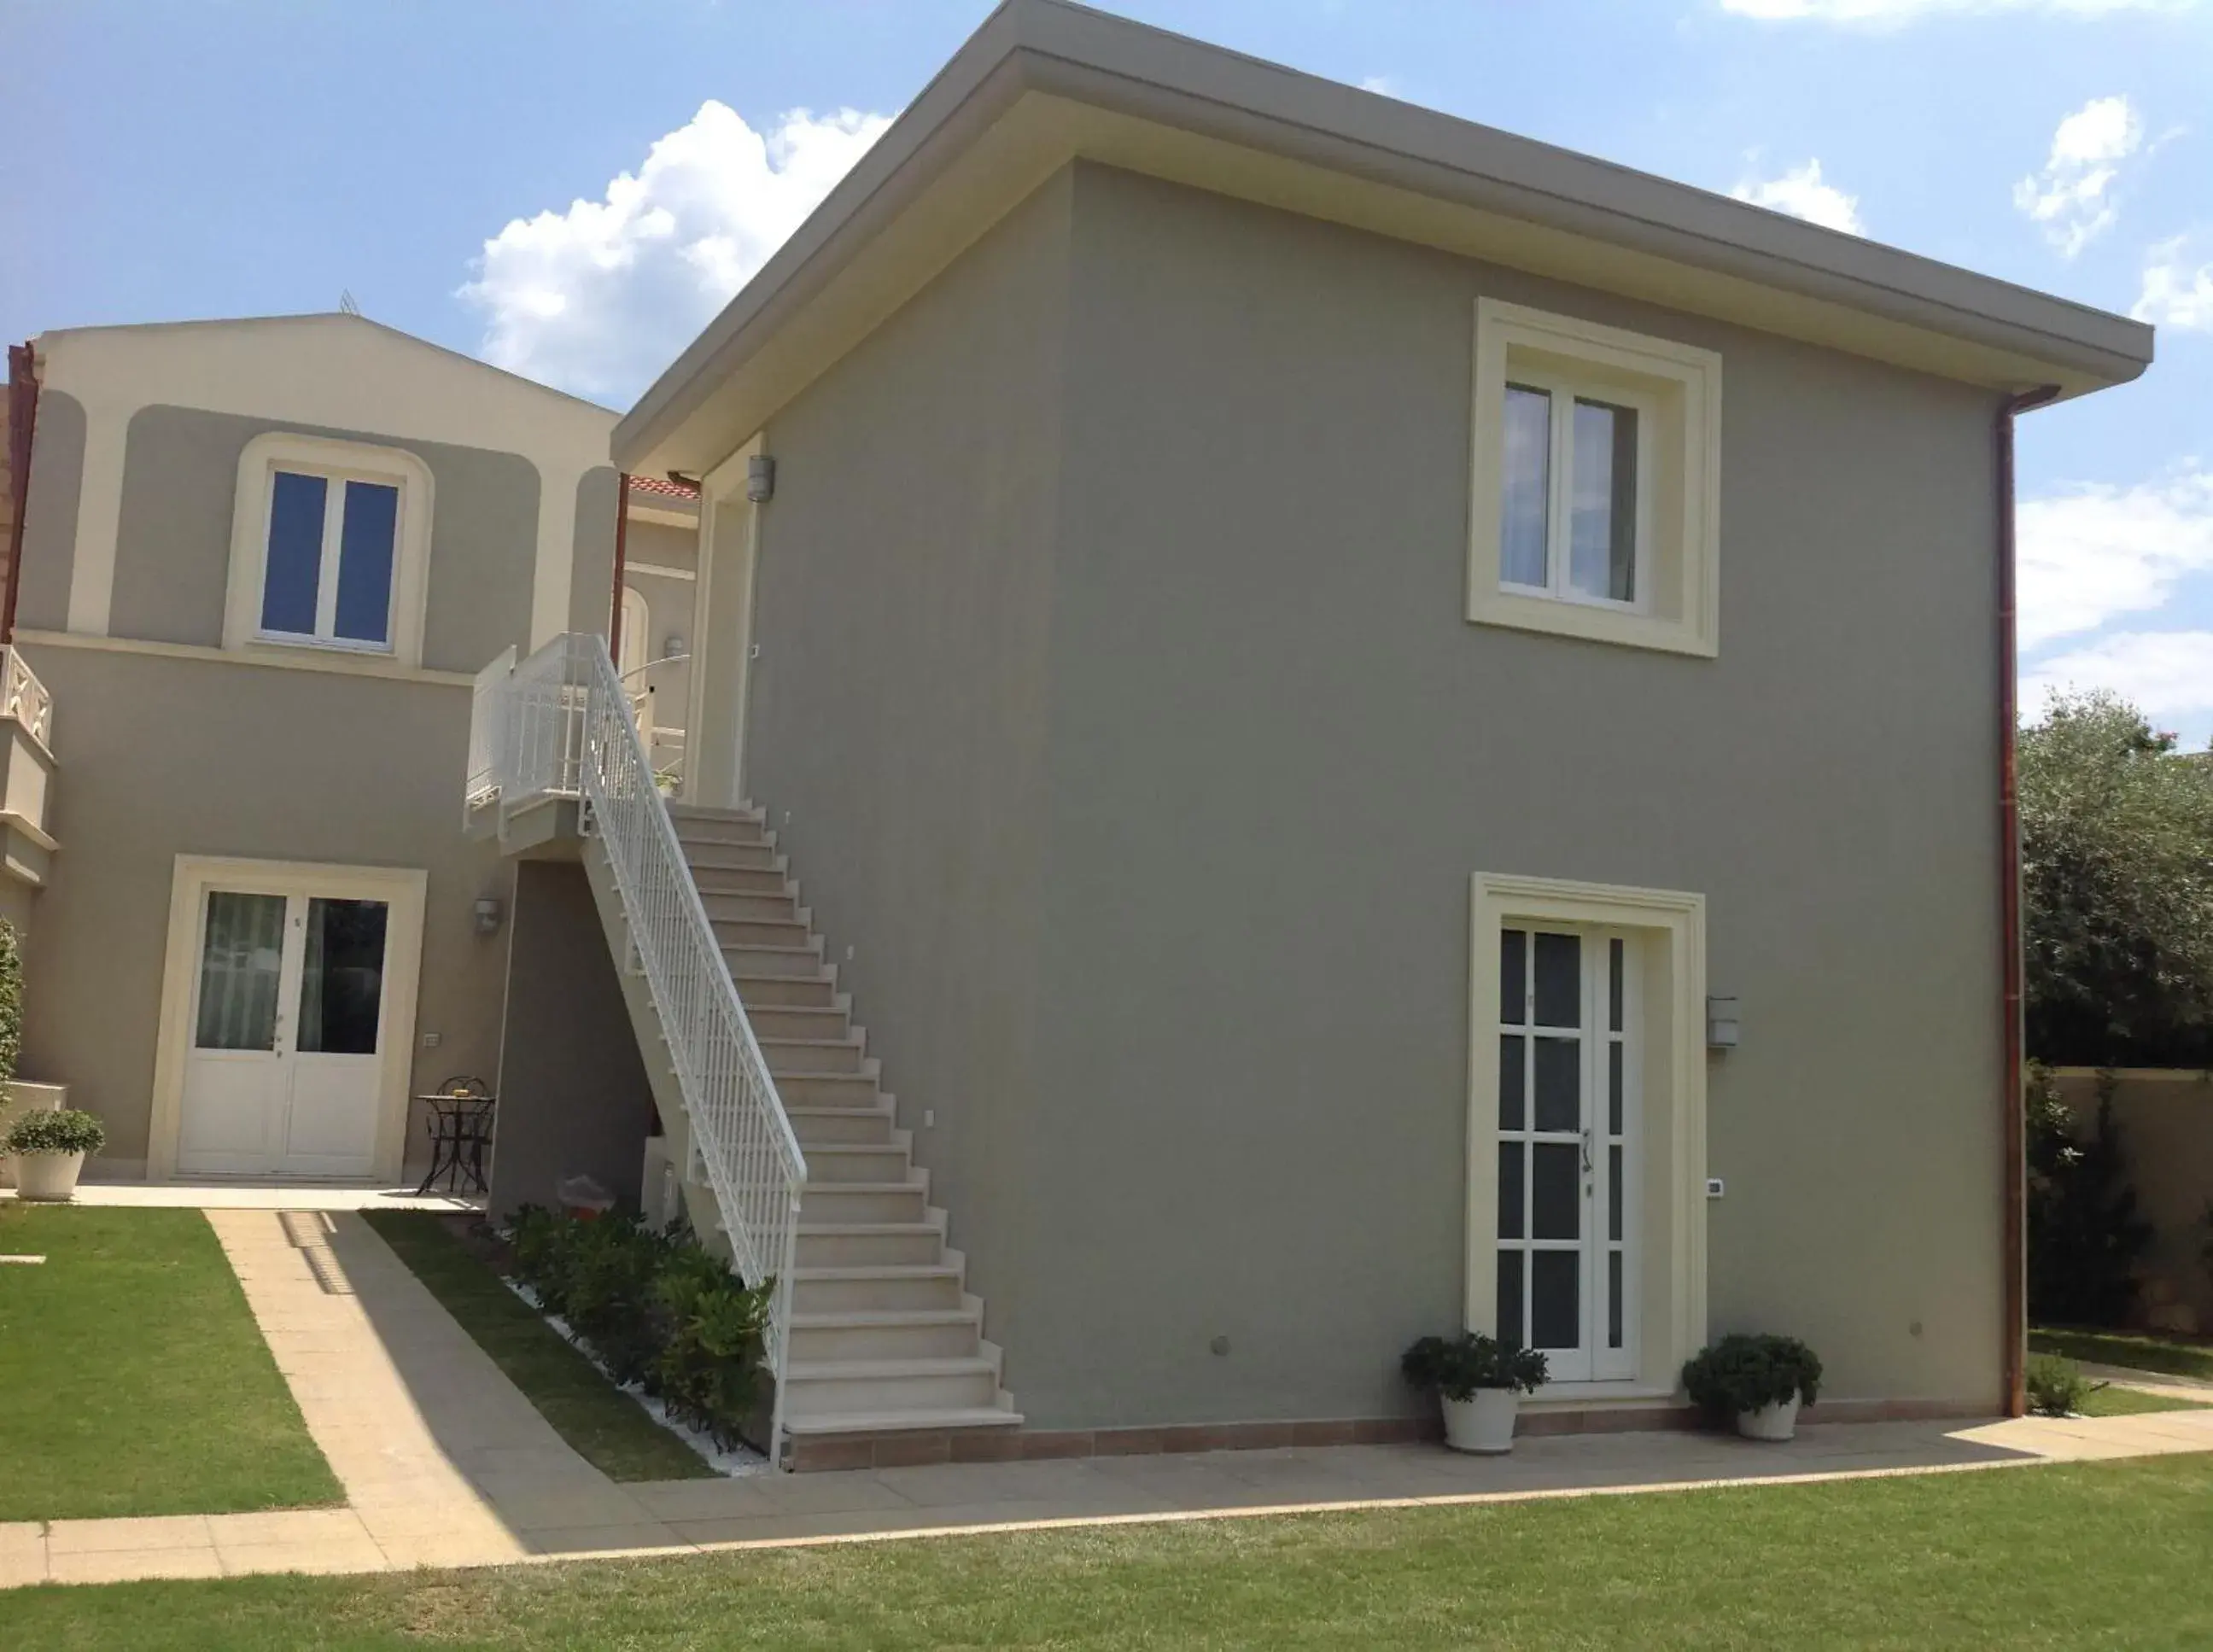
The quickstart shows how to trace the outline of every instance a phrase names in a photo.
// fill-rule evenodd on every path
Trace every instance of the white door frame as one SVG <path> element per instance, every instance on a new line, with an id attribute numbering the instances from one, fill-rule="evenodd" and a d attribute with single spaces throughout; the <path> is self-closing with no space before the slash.
<path id="1" fill-rule="evenodd" d="M 735 807 L 744 799 L 744 747 L 753 632 L 753 603 L 761 509 L 745 497 L 749 459 L 765 451 L 765 434 L 760 431 L 703 479 L 681 791 L 686 802 L 712 807 Z"/>
<path id="2" fill-rule="evenodd" d="M 1637 1320 L 1634 1377 L 1548 1384 L 1538 1399 L 1588 1400 L 1659 1397 L 1675 1393 L 1680 1365 L 1706 1340 L 1706 1205 L 1705 900 L 1698 893 L 1478 872 L 1472 877 L 1464 1324 L 1472 1331 L 1494 1332 L 1497 1315 L 1500 931 L 1507 927 L 1625 930 L 1636 933 L 1642 1003 L 1637 1079 L 1641 1148 L 1632 1168 L 1637 1187 L 1625 1201 L 1635 1222 Z"/>
<path id="3" fill-rule="evenodd" d="M 385 962 L 385 1028 L 372 1180 L 389 1183 L 399 1178 L 404 1157 L 413 1054 L 427 878 L 425 870 L 179 855 L 174 863 L 148 1137 L 148 1178 L 165 1180 L 176 1173 L 187 1055 L 192 1046 L 193 1001 L 198 978 L 201 916 L 209 890 L 383 901 L 388 905 Z"/>

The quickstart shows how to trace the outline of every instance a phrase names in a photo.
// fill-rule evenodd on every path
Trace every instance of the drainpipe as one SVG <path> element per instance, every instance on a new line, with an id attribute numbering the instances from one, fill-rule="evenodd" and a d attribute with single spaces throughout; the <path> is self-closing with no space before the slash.
<path id="1" fill-rule="evenodd" d="M 2001 900 L 2003 1094 L 2002 1098 L 2003 1326 L 2002 1365 L 2004 1411 L 2009 1417 L 2024 1415 L 2027 1308 L 2023 942 L 2016 760 L 2018 707 L 2015 426 L 2018 415 L 2051 402 L 2060 394 L 2060 386 L 2048 384 L 2010 397 L 2003 404 L 1997 423 L 1998 605 L 1999 728 L 2001 761 L 1999 812 Z"/>
<path id="2" fill-rule="evenodd" d="M 8 411 L 9 454 L 12 509 L 3 598 L 0 596 L 0 644 L 12 643 L 15 620 L 37 399 L 34 348 L 29 342 L 9 348 Z"/>
<path id="3" fill-rule="evenodd" d="M 622 601 L 626 560 L 627 500 L 631 479 L 628 472 L 620 472 L 618 479 L 618 515 L 615 529 L 608 644 L 611 661 L 619 674 L 623 663 L 620 656 Z"/>

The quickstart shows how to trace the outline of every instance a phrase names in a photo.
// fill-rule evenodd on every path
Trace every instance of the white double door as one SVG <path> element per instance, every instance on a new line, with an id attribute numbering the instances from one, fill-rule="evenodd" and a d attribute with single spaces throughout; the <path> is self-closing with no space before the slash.
<path id="1" fill-rule="evenodd" d="M 1530 927 L 1503 930 L 1498 1057 L 1497 1303 L 1498 1334 L 1545 1352 L 1552 1381 L 1620 1380 L 1637 1375 L 1639 991 L 1634 937 L 1627 932 Z"/>
<path id="2" fill-rule="evenodd" d="M 176 1167 L 186 1173 L 345 1178 L 369 1176 L 375 1168 L 388 1017 L 386 965 L 392 907 L 383 900 L 210 887 L 201 900 Z"/>

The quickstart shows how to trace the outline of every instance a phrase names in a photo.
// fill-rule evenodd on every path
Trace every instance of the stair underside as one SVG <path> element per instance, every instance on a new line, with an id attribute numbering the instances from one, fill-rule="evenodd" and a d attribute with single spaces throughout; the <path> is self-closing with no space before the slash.
<path id="1" fill-rule="evenodd" d="M 792 1436 L 1010 1428 L 1023 1420 L 999 1382 L 1000 1351 L 982 1337 L 983 1304 L 966 1292 L 961 1259 L 946 1247 L 944 1216 L 929 1205 L 927 1173 L 913 1165 L 910 1145 L 825 949 L 761 812 L 672 806 L 670 813 L 725 955 L 809 1166 L 809 1184 L 802 1209 L 783 1410 Z"/>

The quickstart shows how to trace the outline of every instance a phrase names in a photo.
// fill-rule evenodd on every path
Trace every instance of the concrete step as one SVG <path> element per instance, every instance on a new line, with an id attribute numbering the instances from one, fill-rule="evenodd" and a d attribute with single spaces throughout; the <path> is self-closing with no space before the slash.
<path id="1" fill-rule="evenodd" d="M 826 978 L 818 942 L 807 948 L 754 947 L 724 945 L 721 948 L 733 978 L 741 976 L 767 976 L 798 978 Z"/>
<path id="2" fill-rule="evenodd" d="M 796 1265 L 802 1267 L 844 1267 L 874 1265 L 924 1265 L 943 1260 L 943 1234 L 933 1223 L 858 1223 L 801 1225 L 797 1237 Z"/>
<path id="3" fill-rule="evenodd" d="M 877 1075 L 865 1071 L 854 1073 L 790 1073 L 776 1075 L 777 1089 L 784 1105 L 789 1107 L 825 1108 L 836 1107 L 874 1108 L 880 1104 L 883 1094 Z"/>
<path id="4" fill-rule="evenodd" d="M 793 1313 L 817 1314 L 844 1311 L 953 1308 L 962 1306 L 961 1273 L 960 1268 L 943 1263 L 933 1265 L 873 1265 L 833 1268 L 801 1268 L 793 1270 Z"/>
<path id="5" fill-rule="evenodd" d="M 819 1073 L 857 1074 L 861 1071 L 865 1054 L 860 1039 L 853 1037 L 827 1039 L 781 1038 L 764 1036 L 757 1025 L 754 1031 L 771 1073 L 777 1076 Z"/>
<path id="6" fill-rule="evenodd" d="M 734 983 L 750 1017 L 755 1009 L 808 1009 L 821 1011 L 836 1011 L 837 990 L 834 979 L 826 973 L 811 977 L 752 975 L 733 968 Z"/>
<path id="7" fill-rule="evenodd" d="M 750 802 L 728 807 L 672 801 L 666 805 L 673 821 L 732 822 L 762 823 L 765 819 L 765 809 Z"/>
<path id="8" fill-rule="evenodd" d="M 841 1361 L 857 1359 L 954 1357 L 976 1356 L 981 1343 L 980 1320 L 973 1311 L 965 1308 L 895 1311 L 868 1310 L 818 1314 L 795 1314 L 790 1320 L 792 1360 Z"/>
<path id="9" fill-rule="evenodd" d="M 888 1146 L 895 1122 L 891 1108 L 868 1110 L 855 1108 L 819 1109 L 787 1107 L 786 1112 L 802 1150 L 820 1146 Z"/>
<path id="10" fill-rule="evenodd" d="M 850 1415 L 992 1410 L 998 1390 L 997 1373 L 991 1361 L 979 1356 L 964 1358 L 795 1362 L 787 1366 L 785 1393 L 786 1422 L 802 1418 L 827 1419 Z"/>
<path id="11" fill-rule="evenodd" d="M 919 1223 L 926 1220 L 927 1187 L 921 1180 L 870 1184 L 821 1182 L 811 1179 L 802 1195 L 800 1216 L 801 1225 L 868 1223 Z"/>
<path id="12" fill-rule="evenodd" d="M 747 1002 L 747 1014 L 757 1038 L 765 1044 L 771 1039 L 792 1039 L 811 1041 L 841 1040 L 850 1037 L 859 1042 L 862 1035 L 850 1026 L 849 1011 L 837 1006 L 818 1007 L 758 1005 Z"/>
<path id="13" fill-rule="evenodd" d="M 718 942 L 726 952 L 734 946 L 752 948 L 793 948 L 820 953 L 808 925 L 794 917 L 779 919 L 720 919 L 710 917 L 710 924 Z"/>
<path id="14" fill-rule="evenodd" d="M 704 898 L 710 894 L 739 894 L 771 896 L 788 894 L 796 897 L 797 891 L 780 858 L 776 865 L 760 868 L 736 868 L 692 864 L 693 878 Z"/>
<path id="15" fill-rule="evenodd" d="M 680 841 L 686 845 L 714 844 L 755 844 L 773 842 L 773 835 L 759 819 L 707 817 L 674 814 L 671 818 Z"/>
<path id="16" fill-rule="evenodd" d="M 805 1150 L 810 1186 L 845 1183 L 891 1184 L 903 1181 L 912 1168 L 909 1150 L 905 1147 L 887 1144 L 826 1143 L 809 1144 Z"/>
<path id="17" fill-rule="evenodd" d="M 801 922 L 796 893 L 787 885 L 783 892 L 771 893 L 729 893 L 703 889 L 699 892 L 703 907 L 710 922 L 718 924 L 735 923 L 765 923 L 796 924 Z"/>
<path id="18" fill-rule="evenodd" d="M 735 844 L 715 842 L 686 842 L 679 838 L 685 856 L 696 875 L 707 870 L 749 870 L 781 869 L 786 863 L 772 845 L 760 843 Z"/>
<path id="19" fill-rule="evenodd" d="M 1021 1413 L 1009 1409 L 977 1407 L 939 1411 L 903 1411 L 880 1413 L 843 1413 L 809 1418 L 803 1423 L 787 1418 L 787 1427 L 795 1438 L 863 1434 L 901 1434 L 917 1431 L 1019 1427 L 1024 1420 Z"/>

